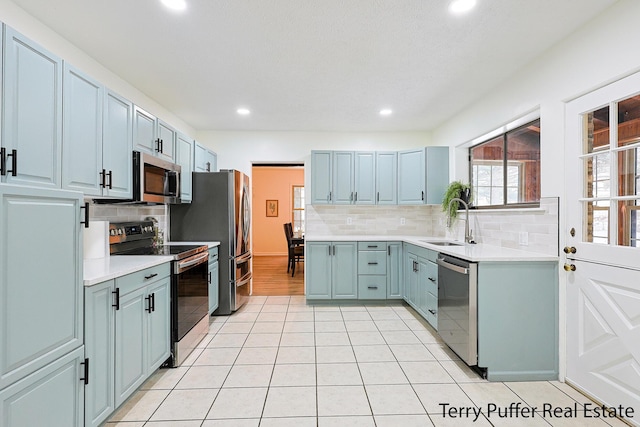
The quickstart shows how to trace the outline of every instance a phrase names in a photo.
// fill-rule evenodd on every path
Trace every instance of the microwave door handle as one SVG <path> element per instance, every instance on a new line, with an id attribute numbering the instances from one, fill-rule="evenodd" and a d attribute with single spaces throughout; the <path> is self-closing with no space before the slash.
<path id="1" fill-rule="evenodd" d="M 169 171 L 164 172 L 166 176 L 165 183 L 164 193 L 169 195 L 178 197 L 180 194 L 180 184 L 179 173 L 176 171 Z M 175 188 L 174 192 L 171 188 Z"/>

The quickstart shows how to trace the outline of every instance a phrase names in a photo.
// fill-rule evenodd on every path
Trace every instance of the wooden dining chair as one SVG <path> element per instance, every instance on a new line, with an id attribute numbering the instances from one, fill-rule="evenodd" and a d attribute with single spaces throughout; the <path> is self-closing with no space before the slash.
<path id="1" fill-rule="evenodd" d="M 295 270 L 296 264 L 300 261 L 304 261 L 304 246 L 296 244 L 293 240 L 293 231 L 291 223 L 285 223 L 284 226 L 285 235 L 287 240 L 288 250 L 288 261 L 287 274 L 291 269 L 292 273 L 292 278 L 295 274 Z"/>

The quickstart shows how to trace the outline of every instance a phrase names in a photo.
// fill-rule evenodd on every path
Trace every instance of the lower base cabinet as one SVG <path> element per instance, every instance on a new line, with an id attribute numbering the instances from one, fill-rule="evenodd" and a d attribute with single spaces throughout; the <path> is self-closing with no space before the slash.
<path id="1" fill-rule="evenodd" d="M 218 251 L 218 247 L 209 248 L 209 259 L 208 264 L 209 274 L 208 280 L 209 316 L 219 307 L 219 270 Z"/>
<path id="2" fill-rule="evenodd" d="M 9 427 L 28 426 L 79 427 L 83 426 L 85 384 L 80 374 L 83 370 L 81 365 L 84 361 L 84 347 L 80 347 L 0 391 L 0 425 Z"/>
<path id="3" fill-rule="evenodd" d="M 89 383 L 86 387 L 85 396 L 85 426 L 98 426 L 142 384 L 170 355 L 170 264 L 167 263 L 86 288 L 85 289 L 85 340 L 86 356 L 89 361 Z"/>
<path id="4" fill-rule="evenodd" d="M 405 260 L 405 284 L 406 288 L 404 294 L 405 301 L 415 309 L 420 315 L 426 319 L 431 326 L 437 329 L 438 289 L 438 272 L 436 262 L 437 252 L 426 249 L 413 246 L 407 246 Z"/>
<path id="5" fill-rule="evenodd" d="M 305 244 L 305 272 L 306 298 L 310 300 L 319 299 L 327 300 L 332 299 L 357 299 L 358 295 L 357 282 L 357 242 L 310 242 Z"/>

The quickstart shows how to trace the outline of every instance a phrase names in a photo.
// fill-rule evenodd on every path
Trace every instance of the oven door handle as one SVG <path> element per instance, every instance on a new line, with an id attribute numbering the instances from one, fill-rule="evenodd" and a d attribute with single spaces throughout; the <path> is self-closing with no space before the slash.
<path id="1" fill-rule="evenodd" d="M 197 256 L 197 258 L 189 258 L 186 260 L 177 262 L 177 267 L 178 273 L 183 271 L 188 268 L 205 262 L 208 260 L 209 256 L 208 252 L 205 252 L 201 255 Z"/>
<path id="2" fill-rule="evenodd" d="M 437 262 L 438 265 L 448 269 L 462 274 L 467 275 L 469 274 L 469 269 L 467 268 L 462 267 L 446 262 L 443 258 L 439 258 L 438 257 Z"/>

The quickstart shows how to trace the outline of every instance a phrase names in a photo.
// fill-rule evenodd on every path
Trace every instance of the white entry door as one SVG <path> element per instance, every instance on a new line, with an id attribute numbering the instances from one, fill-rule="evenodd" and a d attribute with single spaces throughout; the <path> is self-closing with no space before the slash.
<path id="1" fill-rule="evenodd" d="M 640 72 L 567 103 L 566 114 L 567 133 L 565 143 L 567 217 L 566 222 L 567 302 L 567 380 L 610 407 L 634 407 L 636 416 L 630 422 L 640 426 L 640 291 Z"/>

